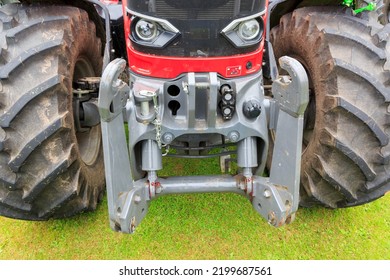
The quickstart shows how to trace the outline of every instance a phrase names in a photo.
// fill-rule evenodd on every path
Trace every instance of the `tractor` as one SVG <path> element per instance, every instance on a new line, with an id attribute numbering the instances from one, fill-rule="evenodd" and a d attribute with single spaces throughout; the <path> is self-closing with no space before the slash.
<path id="1" fill-rule="evenodd" d="M 164 195 L 212 192 L 232 192 L 248 198 L 254 208 L 270 225 L 278 227 L 292 222 L 299 207 L 321 206 L 333 209 L 361 205 L 380 198 L 390 191 L 390 86 L 389 1 L 316 0 L 144 0 L 102 1 L 92 0 L 1 0 L 0 13 L 0 215 L 11 218 L 37 221 L 64 218 L 86 211 L 93 211 L 107 193 L 110 226 L 115 231 L 133 233 L 147 213 L 151 201 Z M 191 176 L 160 176 L 165 157 L 195 159 L 220 158 L 222 174 Z"/>

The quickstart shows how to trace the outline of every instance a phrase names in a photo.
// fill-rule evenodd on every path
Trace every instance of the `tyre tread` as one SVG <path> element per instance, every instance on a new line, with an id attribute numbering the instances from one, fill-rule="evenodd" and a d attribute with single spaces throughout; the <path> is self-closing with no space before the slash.
<path id="1" fill-rule="evenodd" d="M 31 220 L 44 220 L 71 216 L 83 210 L 89 210 L 95 207 L 98 196 L 104 189 L 104 178 L 102 152 L 100 151 L 97 159 L 93 166 L 88 166 L 82 161 L 74 128 L 71 98 L 72 90 L 72 66 L 79 56 L 84 56 L 91 60 L 97 76 L 101 70 L 102 56 L 100 39 L 96 35 L 95 25 L 89 18 L 86 12 L 75 7 L 37 4 L 14 4 L 3 6 L 0 12 L 0 19 L 3 23 L 0 40 L 0 145 L 0 214 L 12 218 Z"/>
<path id="2" fill-rule="evenodd" d="M 291 55 L 304 59 L 309 72 L 316 77 L 314 86 L 321 95 L 316 95 L 317 112 L 313 144 L 308 146 L 303 156 L 301 182 L 301 204 L 308 206 L 317 204 L 332 208 L 354 206 L 371 201 L 384 195 L 389 190 L 390 174 L 385 170 L 389 169 L 390 159 L 389 126 L 390 116 L 388 110 L 390 99 L 390 85 L 389 52 L 388 54 L 390 26 L 381 27 L 363 18 L 353 16 L 349 10 L 330 7 L 309 7 L 297 9 L 292 13 L 281 18 L 280 25 L 271 31 L 271 41 L 276 44 L 274 48 L 276 56 Z"/>

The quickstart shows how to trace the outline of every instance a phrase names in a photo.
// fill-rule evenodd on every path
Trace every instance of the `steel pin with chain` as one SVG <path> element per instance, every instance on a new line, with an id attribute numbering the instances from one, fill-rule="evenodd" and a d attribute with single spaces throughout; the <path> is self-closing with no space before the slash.
<path id="1" fill-rule="evenodd" d="M 152 123 L 153 124 L 154 124 L 156 132 L 156 141 L 160 150 L 162 148 L 161 135 L 161 120 L 159 114 L 159 109 L 158 98 L 157 93 L 146 90 L 142 90 L 139 94 L 145 97 L 151 97 L 153 101 L 153 106 L 155 113 L 155 118 Z"/>

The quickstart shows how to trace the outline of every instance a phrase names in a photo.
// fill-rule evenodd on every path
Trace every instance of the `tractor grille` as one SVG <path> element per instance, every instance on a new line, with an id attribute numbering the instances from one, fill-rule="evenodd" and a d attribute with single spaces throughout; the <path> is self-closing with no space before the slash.
<path id="1" fill-rule="evenodd" d="M 186 20 L 190 19 L 199 20 L 211 20 L 232 19 L 246 16 L 260 12 L 265 9 L 265 0 L 136 0 L 128 1 L 129 9 L 141 13 L 165 19 L 175 19 Z"/>
<path id="2" fill-rule="evenodd" d="M 196 20 L 215 20 L 230 19 L 234 17 L 234 7 L 235 1 L 231 0 L 225 4 L 221 6 L 216 9 L 212 8 L 200 9 L 185 9 L 180 7 L 173 7 L 166 3 L 166 1 L 156 1 L 156 16 L 160 18 L 168 19 L 189 20 L 189 19 Z"/>

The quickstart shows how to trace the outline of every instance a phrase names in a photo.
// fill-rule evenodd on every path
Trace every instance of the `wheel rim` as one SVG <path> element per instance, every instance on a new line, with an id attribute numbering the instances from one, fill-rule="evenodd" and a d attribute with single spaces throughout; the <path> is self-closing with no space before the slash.
<path id="1" fill-rule="evenodd" d="M 88 128 L 83 131 L 77 131 L 75 132 L 77 140 L 78 148 L 82 161 L 87 165 L 93 165 L 97 158 L 100 151 L 101 142 L 101 138 L 100 125 Z M 86 77 L 94 77 L 95 73 L 94 69 L 92 65 L 88 59 L 84 57 L 79 57 L 75 64 L 73 77 L 73 81 L 77 81 L 78 79 Z"/>

